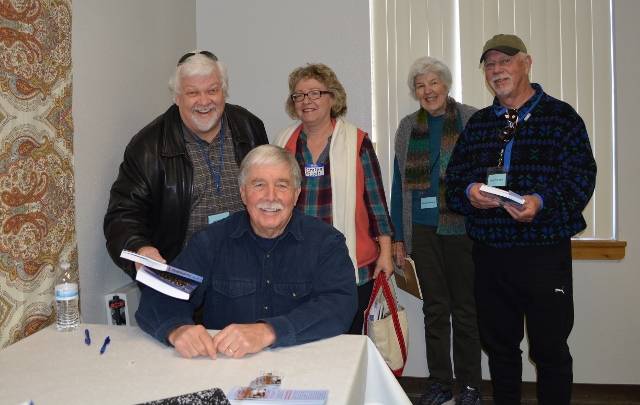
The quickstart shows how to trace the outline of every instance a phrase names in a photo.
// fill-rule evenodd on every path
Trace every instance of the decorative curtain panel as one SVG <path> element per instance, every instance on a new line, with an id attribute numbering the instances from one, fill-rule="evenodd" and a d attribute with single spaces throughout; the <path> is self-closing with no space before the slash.
<path id="1" fill-rule="evenodd" d="M 53 293 L 58 261 L 63 260 L 70 262 L 77 280 L 77 251 L 75 229 L 73 146 L 71 50 L 71 0 L 0 0 L 0 349 L 48 325 L 54 320 Z"/>

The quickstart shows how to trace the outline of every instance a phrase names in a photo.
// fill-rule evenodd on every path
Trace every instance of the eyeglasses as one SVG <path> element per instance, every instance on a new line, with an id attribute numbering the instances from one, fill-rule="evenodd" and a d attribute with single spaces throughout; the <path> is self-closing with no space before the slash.
<path id="1" fill-rule="evenodd" d="M 293 93 L 290 97 L 293 102 L 298 103 L 302 102 L 306 96 L 307 98 L 308 96 L 309 100 L 316 100 L 322 97 L 322 95 L 327 94 L 334 94 L 330 91 L 318 90 L 312 90 L 306 93 L 300 92 Z"/>
<path id="2" fill-rule="evenodd" d="M 218 59 L 216 55 L 211 52 L 205 50 L 203 51 L 193 52 L 189 52 L 183 55 L 178 61 L 177 66 L 181 65 L 183 63 L 188 59 L 193 56 L 197 54 L 200 54 L 205 56 L 213 61 L 218 61 Z"/>
<path id="3" fill-rule="evenodd" d="M 499 137 L 502 141 L 503 145 L 500 152 L 498 162 L 498 168 L 503 166 L 504 153 L 506 146 L 514 137 L 517 129 L 518 113 L 517 109 L 508 109 L 504 116 L 507 120 L 506 127 L 499 132 Z"/>
<path id="4" fill-rule="evenodd" d="M 483 67 L 485 71 L 490 70 L 494 70 L 498 65 L 501 67 L 505 67 L 509 65 L 510 65 L 513 60 L 513 58 L 509 57 L 498 60 L 484 63 Z"/>

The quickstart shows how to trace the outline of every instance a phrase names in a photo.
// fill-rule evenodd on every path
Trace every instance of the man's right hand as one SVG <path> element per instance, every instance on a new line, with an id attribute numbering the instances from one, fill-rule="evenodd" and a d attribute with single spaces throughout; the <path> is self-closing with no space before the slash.
<path id="1" fill-rule="evenodd" d="M 162 263 L 166 263 L 166 261 L 155 247 L 151 246 L 144 246 L 139 248 L 136 253 L 143 256 L 147 257 Z M 135 263 L 136 272 L 144 265 L 139 263 Z"/>
<path id="2" fill-rule="evenodd" d="M 216 348 L 211 337 L 205 328 L 201 325 L 183 325 L 173 330 L 169 335 L 167 339 L 181 356 L 185 358 L 190 358 L 200 356 L 208 356 L 212 359 L 216 359 Z"/>
<path id="3" fill-rule="evenodd" d="M 468 198 L 472 206 L 479 209 L 485 209 L 496 208 L 501 206 L 501 200 L 497 197 L 480 191 L 480 187 L 482 186 L 482 183 L 473 183 L 468 192 Z"/>

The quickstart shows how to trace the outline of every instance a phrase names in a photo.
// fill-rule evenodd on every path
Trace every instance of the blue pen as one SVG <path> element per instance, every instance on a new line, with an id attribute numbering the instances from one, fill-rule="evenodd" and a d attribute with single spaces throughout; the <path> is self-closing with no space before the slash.
<path id="1" fill-rule="evenodd" d="M 86 345 L 90 345 L 91 344 L 91 340 L 89 330 L 87 329 L 85 329 L 84 334 L 85 332 L 85 337 L 84 341 Z"/>
<path id="2" fill-rule="evenodd" d="M 108 335 L 105 339 L 103 344 L 101 348 L 100 349 L 100 353 L 102 356 L 106 350 L 107 346 L 110 342 L 110 338 Z"/>

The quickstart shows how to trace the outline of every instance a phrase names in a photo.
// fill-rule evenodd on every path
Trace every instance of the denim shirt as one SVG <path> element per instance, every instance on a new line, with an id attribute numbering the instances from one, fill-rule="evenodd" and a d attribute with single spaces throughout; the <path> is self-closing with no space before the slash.
<path id="1" fill-rule="evenodd" d="M 179 326 L 193 323 L 193 311 L 203 303 L 203 324 L 208 329 L 222 329 L 232 323 L 266 322 L 274 328 L 276 339 L 272 347 L 295 345 L 337 335 L 345 332 L 351 324 L 357 308 L 357 297 L 353 265 L 350 259 L 343 235 L 328 224 L 294 210 L 292 217 L 285 230 L 268 250 L 264 249 L 251 228 L 247 211 L 241 211 L 196 233 L 172 265 L 203 276 L 204 281 L 192 294 L 189 301 L 183 301 L 165 295 L 145 286 L 141 286 L 142 294 L 136 318 L 142 329 L 165 344 L 169 333 Z"/>

